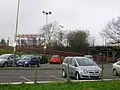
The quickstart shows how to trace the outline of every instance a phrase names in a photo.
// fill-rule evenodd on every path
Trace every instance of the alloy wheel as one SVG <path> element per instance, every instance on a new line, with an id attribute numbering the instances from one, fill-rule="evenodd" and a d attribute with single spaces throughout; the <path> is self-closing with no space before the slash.
<path id="1" fill-rule="evenodd" d="M 76 73 L 76 80 L 79 80 L 80 78 L 80 77 L 79 73 Z"/>
<path id="2" fill-rule="evenodd" d="M 116 69 L 113 70 L 113 75 L 117 76 L 118 74 Z"/>
<path id="3" fill-rule="evenodd" d="M 65 77 L 66 77 L 66 74 L 64 70 L 62 70 L 62 76 Z"/>

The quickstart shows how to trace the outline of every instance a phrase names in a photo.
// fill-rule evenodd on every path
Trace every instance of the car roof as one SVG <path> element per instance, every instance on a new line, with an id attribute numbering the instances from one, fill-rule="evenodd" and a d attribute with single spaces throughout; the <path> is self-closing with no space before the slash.
<path id="1" fill-rule="evenodd" d="M 14 55 L 12 54 L 1 54 L 4 55 Z"/>

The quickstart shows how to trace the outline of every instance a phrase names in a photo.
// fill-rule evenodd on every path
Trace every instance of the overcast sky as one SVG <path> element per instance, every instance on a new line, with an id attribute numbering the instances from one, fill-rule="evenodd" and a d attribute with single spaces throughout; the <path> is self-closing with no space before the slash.
<path id="1" fill-rule="evenodd" d="M 109 21 L 113 18 L 120 16 L 120 0 L 21 0 L 20 7 L 19 22 L 18 33 L 22 34 L 26 33 L 25 34 L 39 33 L 39 28 L 43 25 L 45 24 L 45 17 L 42 12 L 43 10 L 47 11 L 51 11 L 52 13 L 49 17 L 49 22 L 57 21 L 60 24 L 64 26 L 64 29 L 78 29 L 80 28 L 90 30 L 91 37 L 92 36 L 96 38 L 95 42 L 97 45 L 102 44 L 102 41 L 100 35 L 99 37 L 99 32 L 104 28 L 108 21 Z M 12 40 L 13 39 L 15 30 L 15 24 L 17 5 L 17 0 L 0 0 L 0 39 L 3 38 L 7 39 L 9 36 Z"/>

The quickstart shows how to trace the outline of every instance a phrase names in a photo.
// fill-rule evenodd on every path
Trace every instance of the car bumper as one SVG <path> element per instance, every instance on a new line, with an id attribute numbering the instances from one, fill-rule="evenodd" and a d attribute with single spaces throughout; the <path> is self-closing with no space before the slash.
<path id="1" fill-rule="evenodd" d="M 52 60 L 49 62 L 54 63 L 61 63 L 61 61 L 53 60 L 52 62 Z"/>
<path id="2" fill-rule="evenodd" d="M 81 78 L 100 78 L 101 77 L 100 73 L 96 73 L 98 74 L 81 74 Z"/>
<path id="3" fill-rule="evenodd" d="M 30 64 L 26 63 L 28 64 L 23 63 L 17 63 L 17 66 L 25 66 Z"/>

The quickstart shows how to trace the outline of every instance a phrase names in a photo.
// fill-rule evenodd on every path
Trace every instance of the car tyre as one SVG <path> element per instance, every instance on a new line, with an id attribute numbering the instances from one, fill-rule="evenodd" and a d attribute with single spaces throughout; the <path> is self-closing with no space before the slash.
<path id="1" fill-rule="evenodd" d="M 77 71 L 75 75 L 76 80 L 80 80 L 80 75 Z"/>
<path id="2" fill-rule="evenodd" d="M 65 79 L 67 76 L 67 75 L 65 71 L 66 70 L 62 70 L 62 75 Z"/>
<path id="3" fill-rule="evenodd" d="M 3 65 L 4 67 L 8 67 L 8 63 L 6 61 Z"/>
<path id="4" fill-rule="evenodd" d="M 118 75 L 117 70 L 115 68 L 113 71 L 113 75 L 116 76 Z"/>

